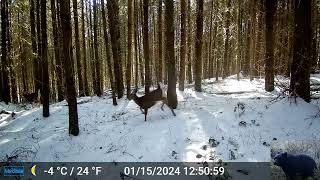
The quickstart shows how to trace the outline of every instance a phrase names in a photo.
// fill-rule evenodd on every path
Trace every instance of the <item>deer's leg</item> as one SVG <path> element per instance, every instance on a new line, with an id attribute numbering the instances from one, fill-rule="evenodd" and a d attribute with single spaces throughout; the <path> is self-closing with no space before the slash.
<path id="1" fill-rule="evenodd" d="M 163 107 L 165 103 L 168 107 L 167 100 L 166 98 L 163 98 L 162 103 L 161 110 L 164 111 L 164 108 Z"/>
<path id="2" fill-rule="evenodd" d="M 143 115 L 144 114 L 146 113 L 142 110 L 141 106 L 140 109 Z"/>
<path id="3" fill-rule="evenodd" d="M 175 112 L 174 112 L 173 108 L 172 108 L 168 106 L 171 110 L 173 115 L 176 116 Z"/>
<path id="4" fill-rule="evenodd" d="M 146 121 L 148 111 L 148 109 L 144 109 L 145 113 L 144 112 L 145 116 L 145 123 Z"/>
<path id="5" fill-rule="evenodd" d="M 162 102 L 161 110 L 164 111 L 163 105 L 164 107 L 165 102 Z"/>
<path id="6" fill-rule="evenodd" d="M 166 99 L 162 101 L 163 103 L 161 107 L 162 111 L 163 109 L 164 104 L 166 104 L 170 109 L 173 115 L 176 116 L 175 112 L 174 112 L 173 108 L 171 108 L 168 104 Z"/>

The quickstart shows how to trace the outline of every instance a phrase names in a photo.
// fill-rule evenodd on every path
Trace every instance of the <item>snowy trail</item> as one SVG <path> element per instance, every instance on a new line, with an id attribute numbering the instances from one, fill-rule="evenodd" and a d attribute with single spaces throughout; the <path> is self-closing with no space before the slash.
<path id="1" fill-rule="evenodd" d="M 212 80 L 206 80 L 203 87 L 203 93 L 197 93 L 190 87 L 183 92 L 178 92 L 179 107 L 175 111 L 178 116 L 173 116 L 166 106 L 162 112 L 159 104 L 151 108 L 145 123 L 144 116 L 134 102 L 123 99 L 119 100 L 117 107 L 112 106 L 112 100 L 106 97 L 87 97 L 78 99 L 79 122 L 80 134 L 77 138 L 68 135 L 68 114 L 65 102 L 53 104 L 50 109 L 51 117 L 44 119 L 40 108 L 35 108 L 28 110 L 19 110 L 19 114 L 15 119 L 7 119 L 3 114 L 0 123 L 0 156 L 4 161 L 6 155 L 11 155 L 16 149 L 23 148 L 34 152 L 34 156 L 28 155 L 17 160 L 26 161 L 115 161 L 119 162 L 130 161 L 164 161 L 168 162 L 181 161 L 200 161 L 221 159 L 225 161 L 270 161 L 270 144 L 277 142 L 284 142 L 288 140 L 320 140 L 320 118 L 310 118 L 319 111 L 318 105 L 305 103 L 299 98 L 297 106 L 287 98 L 278 99 L 274 102 L 269 101 L 277 96 L 277 92 L 267 93 L 263 90 L 264 80 L 258 79 L 251 82 L 247 79 L 237 81 L 233 76 L 217 83 Z M 248 91 L 248 93 L 221 95 L 214 93 L 221 92 L 238 92 L 241 91 Z M 219 143 L 211 147 L 209 139 Z M 6 105 L 0 104 L 1 108 L 8 110 Z M 10 109 L 18 111 L 11 104 Z"/>

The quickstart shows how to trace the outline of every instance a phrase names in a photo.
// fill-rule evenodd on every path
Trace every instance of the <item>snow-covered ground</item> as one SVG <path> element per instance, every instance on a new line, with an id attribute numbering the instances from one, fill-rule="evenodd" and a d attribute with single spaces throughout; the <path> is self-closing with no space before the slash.
<path id="1" fill-rule="evenodd" d="M 202 94 L 195 92 L 193 86 L 188 86 L 184 92 L 177 91 L 179 104 L 175 112 L 177 116 L 173 116 L 166 106 L 163 112 L 158 104 L 151 108 L 148 113 L 147 122 L 144 121 L 144 116 L 135 103 L 124 98 L 118 101 L 119 106 L 113 106 L 109 96 L 79 98 L 78 103 L 80 135 L 76 137 L 68 136 L 68 109 L 65 101 L 50 105 L 50 118 L 42 118 L 42 109 L 38 107 L 26 109 L 11 104 L 9 105 L 0 104 L 0 110 L 15 111 L 14 118 L 9 114 L 1 114 L 0 125 L 0 160 L 6 161 L 8 157 L 13 157 L 17 161 L 85 161 L 102 162 L 106 161 L 127 162 L 131 161 L 146 162 L 153 162 L 198 161 L 211 160 L 263 162 L 270 161 L 270 151 L 272 144 L 295 140 L 309 140 L 316 141 L 320 140 L 320 118 L 314 117 L 319 111 L 319 104 L 315 102 L 309 104 L 298 98 L 296 105 L 293 99 L 278 97 L 279 91 L 278 87 L 273 93 L 264 92 L 264 79 L 256 79 L 251 82 L 247 79 L 236 80 L 235 75 L 218 82 L 211 80 L 204 81 Z M 320 82 L 319 74 L 312 77 L 312 81 Z M 280 78 L 282 83 L 287 83 L 288 79 Z"/>

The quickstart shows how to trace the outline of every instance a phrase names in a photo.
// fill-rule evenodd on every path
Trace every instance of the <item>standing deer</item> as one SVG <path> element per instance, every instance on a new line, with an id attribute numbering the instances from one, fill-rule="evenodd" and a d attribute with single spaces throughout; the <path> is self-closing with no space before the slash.
<path id="1" fill-rule="evenodd" d="M 32 104 L 33 103 L 37 101 L 38 101 L 38 99 L 40 95 L 40 90 L 37 91 L 32 93 L 27 93 L 27 92 L 21 95 L 27 100 L 25 101 L 27 101 Z"/>
<path id="2" fill-rule="evenodd" d="M 140 97 L 139 98 L 136 94 L 138 90 L 139 89 L 135 88 L 129 97 L 129 100 L 134 100 L 135 103 L 139 106 L 141 111 L 145 116 L 145 122 L 146 120 L 149 107 L 150 108 L 155 105 L 158 101 L 161 101 L 162 103 L 161 109 L 163 110 L 164 103 L 165 104 L 171 109 L 173 115 L 176 116 L 175 112 L 172 110 L 174 109 L 169 106 L 168 106 L 167 99 L 167 98 L 163 96 L 163 94 L 162 89 L 161 89 L 159 84 L 158 83 L 158 87 L 156 90 L 152 91 L 145 95 Z M 144 111 L 141 110 L 143 109 Z"/>

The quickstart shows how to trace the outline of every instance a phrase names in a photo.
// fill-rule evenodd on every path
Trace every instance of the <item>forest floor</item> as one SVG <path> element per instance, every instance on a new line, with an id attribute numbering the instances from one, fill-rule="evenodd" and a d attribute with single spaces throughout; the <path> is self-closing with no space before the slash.
<path id="1" fill-rule="evenodd" d="M 184 92 L 177 91 L 179 105 L 175 112 L 177 116 L 173 116 L 170 110 L 166 106 L 162 112 L 160 103 L 151 108 L 148 113 L 147 122 L 144 121 L 144 116 L 135 103 L 124 98 L 118 101 L 119 106 L 113 106 L 111 96 L 78 98 L 78 106 L 80 134 L 76 137 L 68 135 L 68 109 L 65 101 L 50 105 L 50 117 L 42 118 L 42 108 L 0 103 L 0 110 L 15 112 L 14 116 L 2 112 L 0 122 L 0 161 L 5 161 L 9 158 L 19 161 L 62 161 L 66 162 L 71 161 L 106 162 L 104 161 L 127 162 L 131 161 L 146 162 L 204 161 L 221 159 L 225 161 L 266 162 L 271 160 L 270 151 L 274 144 L 280 145 L 291 141 L 310 142 L 315 143 L 314 148 L 318 148 L 315 157 L 320 154 L 320 106 L 317 100 L 309 104 L 300 99 L 295 100 L 282 94 L 282 89 L 278 85 L 276 90 L 270 93 L 264 91 L 264 79 L 256 79 L 252 81 L 244 78 L 238 82 L 234 76 L 216 82 L 212 79 L 203 81 L 203 93 L 196 93 L 192 85 L 187 86 Z M 283 85 L 288 84 L 289 80 L 283 77 L 276 77 L 276 83 Z M 320 84 L 320 75 L 313 75 L 310 81 Z"/>

